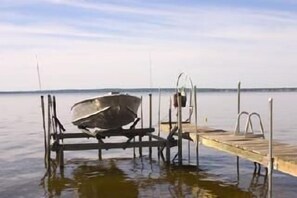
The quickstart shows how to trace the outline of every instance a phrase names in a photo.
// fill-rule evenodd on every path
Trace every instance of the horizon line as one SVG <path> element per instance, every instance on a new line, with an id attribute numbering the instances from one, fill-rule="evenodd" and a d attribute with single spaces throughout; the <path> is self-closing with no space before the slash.
<path id="1" fill-rule="evenodd" d="M 161 90 L 165 91 L 167 92 L 176 90 L 176 88 L 151 88 L 145 87 L 147 88 L 76 88 L 57 89 L 35 90 L 20 90 L 0 91 L 0 94 L 7 94 L 38 93 L 70 93 L 89 92 L 141 92 L 146 92 L 150 91 L 155 92 Z M 297 91 L 297 87 L 273 87 L 267 88 L 261 87 L 263 88 L 241 88 L 241 91 L 246 92 L 262 92 L 266 91 L 267 92 L 290 92 Z M 197 88 L 197 91 L 204 92 L 236 92 L 238 88 Z M 186 88 L 189 89 L 191 88 Z"/>

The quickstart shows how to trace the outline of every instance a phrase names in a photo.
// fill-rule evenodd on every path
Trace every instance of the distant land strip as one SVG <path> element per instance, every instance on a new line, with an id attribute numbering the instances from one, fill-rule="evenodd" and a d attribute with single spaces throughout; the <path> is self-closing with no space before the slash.
<path id="1" fill-rule="evenodd" d="M 66 89 L 46 90 L 42 90 L 20 91 L 0 91 L 0 94 L 43 94 L 64 93 L 105 93 L 114 92 L 127 93 L 146 92 L 144 93 L 151 92 L 159 92 L 160 90 L 163 92 L 171 92 L 171 93 L 176 91 L 176 88 L 123 88 L 125 89 L 119 88 L 105 88 L 103 89 Z M 297 92 L 297 87 L 292 87 L 290 88 L 243 88 L 242 87 L 241 92 Z M 231 88 L 197 88 L 197 92 L 237 92 L 237 89 Z"/>

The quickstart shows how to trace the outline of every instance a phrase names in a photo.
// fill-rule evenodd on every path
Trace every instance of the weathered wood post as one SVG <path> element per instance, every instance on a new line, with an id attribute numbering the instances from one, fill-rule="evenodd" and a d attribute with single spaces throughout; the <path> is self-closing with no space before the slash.
<path id="1" fill-rule="evenodd" d="M 166 160 L 167 164 L 170 164 L 170 160 L 171 156 L 169 155 L 171 155 L 170 150 L 171 149 L 170 144 L 171 140 L 169 137 L 168 139 L 169 135 L 168 135 L 167 139 L 166 144 Z M 172 128 L 172 104 L 171 99 L 170 97 L 169 106 L 169 133 L 170 135 Z"/>
<path id="2" fill-rule="evenodd" d="M 57 133 L 57 124 L 56 119 L 57 115 L 56 110 L 56 101 L 55 96 L 53 96 L 52 101 L 52 107 L 53 113 L 52 117 L 53 121 L 52 126 L 53 124 L 53 133 L 55 136 Z M 56 136 L 54 137 L 57 138 Z"/>
<path id="3" fill-rule="evenodd" d="M 56 159 L 58 162 L 60 168 L 63 168 L 64 166 L 64 157 L 63 148 L 60 144 L 60 138 L 59 136 L 61 133 L 61 131 L 59 131 L 59 135 L 57 130 L 58 129 L 57 118 L 56 103 L 56 99 L 54 95 L 53 97 L 52 105 L 53 107 L 53 121 L 52 119 L 53 125 L 52 123 L 53 129 L 53 135 L 55 139 L 57 151 L 56 149 Z"/>
<path id="4" fill-rule="evenodd" d="M 44 157 L 44 162 L 46 169 L 47 167 L 47 151 L 48 153 L 47 148 L 47 134 L 45 120 L 45 111 L 44 100 L 44 96 L 41 96 L 41 101 L 42 117 L 43 130 L 44 134 L 44 152 L 45 150 Z"/>
<path id="5" fill-rule="evenodd" d="M 51 95 L 48 95 L 48 122 L 47 139 L 47 154 L 46 158 L 47 162 L 47 172 L 50 176 L 51 174 L 51 144 L 50 146 L 51 138 L 51 108 L 52 104 Z"/>
<path id="6" fill-rule="evenodd" d="M 142 114 L 140 115 L 141 117 L 141 129 L 143 129 L 143 98 L 141 95 L 141 110 L 140 108 L 141 112 L 140 113 Z M 139 156 L 142 157 L 142 148 L 140 145 L 139 150 Z M 139 140 L 140 144 L 142 141 L 142 137 L 143 136 L 139 135 Z"/>
<path id="7" fill-rule="evenodd" d="M 179 165 L 182 165 L 182 97 L 179 93 L 178 95 L 178 161 Z"/>
<path id="8" fill-rule="evenodd" d="M 161 109 L 160 111 L 161 107 L 161 90 L 159 87 L 159 97 L 158 112 L 158 136 L 160 139 L 160 127 L 161 123 L 160 118 L 161 120 L 160 116 L 160 113 Z M 160 147 L 158 147 L 158 160 L 160 160 L 160 153 L 161 155 L 160 151 Z"/>
<path id="9" fill-rule="evenodd" d="M 102 138 L 97 138 L 98 140 L 98 159 L 101 160 L 102 160 L 102 150 L 100 145 L 102 144 L 100 143 L 103 143 L 101 139 Z"/>
<path id="10" fill-rule="evenodd" d="M 166 163 L 169 164 L 170 164 L 171 153 L 170 152 L 170 140 L 167 139 L 166 144 Z"/>
<path id="11" fill-rule="evenodd" d="M 133 158 L 136 158 L 136 149 L 134 145 L 133 150 Z M 135 144 L 135 136 L 133 139 L 133 143 Z"/>

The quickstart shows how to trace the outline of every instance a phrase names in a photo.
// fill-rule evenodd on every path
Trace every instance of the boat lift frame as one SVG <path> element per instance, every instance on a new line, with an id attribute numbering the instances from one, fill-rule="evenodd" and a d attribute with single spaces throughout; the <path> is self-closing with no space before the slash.
<path id="1" fill-rule="evenodd" d="M 49 175 L 51 174 L 51 168 L 54 164 L 62 169 L 64 166 L 64 151 L 94 150 L 98 150 L 98 156 L 99 160 L 102 160 L 102 149 L 108 150 L 111 149 L 122 149 L 133 148 L 134 154 L 133 156 L 136 157 L 135 148 L 139 148 L 139 156 L 142 157 L 142 147 L 149 147 L 149 157 L 152 158 L 152 147 L 157 147 L 160 156 L 165 160 L 163 153 L 164 148 L 166 148 L 166 162 L 170 164 L 170 148 L 178 145 L 176 140 L 170 136 L 165 138 L 152 134 L 155 130 L 152 126 L 152 106 L 152 98 L 150 93 L 149 98 L 150 102 L 149 103 L 149 128 L 134 128 L 140 118 L 133 123 L 129 129 L 117 129 L 99 130 L 95 131 L 94 135 L 83 132 L 66 133 L 66 130 L 58 118 L 56 108 L 56 96 L 47 95 L 47 116 L 45 108 L 46 106 L 44 96 L 41 96 L 41 102 L 43 125 L 45 154 L 44 159 L 45 166 Z M 78 139 L 80 138 L 96 138 L 99 143 L 65 143 L 67 139 Z M 108 138 L 115 136 L 127 137 L 127 141 L 115 142 L 107 142 Z M 56 163 L 53 163 L 51 156 L 52 151 L 56 153 Z M 142 137 L 147 137 L 148 140 L 143 140 Z M 135 137 L 139 137 L 137 142 Z"/>

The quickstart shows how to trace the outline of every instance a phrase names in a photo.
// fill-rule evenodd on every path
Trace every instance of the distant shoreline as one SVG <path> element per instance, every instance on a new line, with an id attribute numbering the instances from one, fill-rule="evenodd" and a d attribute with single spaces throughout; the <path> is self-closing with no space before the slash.
<path id="1" fill-rule="evenodd" d="M 43 94 L 64 93 L 99 93 L 118 92 L 125 93 L 125 92 L 129 93 L 144 92 L 157 92 L 161 89 L 162 92 L 174 92 L 177 90 L 174 88 L 124 88 L 126 89 L 118 88 L 107 88 L 103 89 L 69 89 L 49 90 L 45 90 L 39 91 L 41 90 L 23 91 L 0 91 L 0 94 Z M 242 87 L 241 92 L 297 92 L 297 88 L 293 87 L 295 88 L 243 88 Z M 237 89 L 231 88 L 197 88 L 197 92 L 210 92 L 208 93 L 215 92 L 237 92 Z"/>

